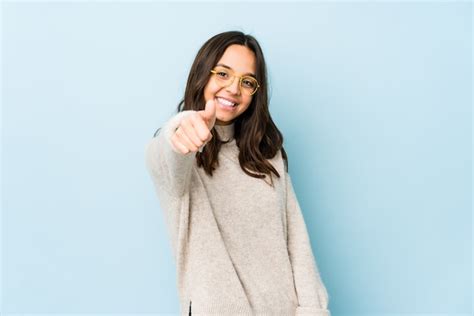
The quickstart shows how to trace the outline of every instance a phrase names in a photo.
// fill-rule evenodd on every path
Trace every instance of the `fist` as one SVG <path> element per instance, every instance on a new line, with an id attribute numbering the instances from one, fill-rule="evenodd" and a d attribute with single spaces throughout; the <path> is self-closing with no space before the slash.
<path id="1" fill-rule="evenodd" d="M 171 142 L 182 154 L 186 154 L 190 152 L 195 152 L 203 150 L 200 147 L 204 145 L 212 139 L 211 131 L 215 124 L 216 118 L 216 100 L 212 99 L 206 102 L 205 109 L 200 111 L 196 111 L 188 116 L 184 117 L 181 121 L 179 126 L 171 137 Z"/>

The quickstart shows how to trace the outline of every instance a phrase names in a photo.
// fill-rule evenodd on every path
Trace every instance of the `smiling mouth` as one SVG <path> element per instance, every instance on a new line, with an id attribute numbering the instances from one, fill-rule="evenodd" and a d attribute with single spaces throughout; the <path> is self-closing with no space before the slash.
<path id="1" fill-rule="evenodd" d="M 237 106 L 239 104 L 237 103 L 232 102 L 220 97 L 216 97 L 216 100 L 222 105 L 227 107 L 231 107 L 232 108 Z"/>

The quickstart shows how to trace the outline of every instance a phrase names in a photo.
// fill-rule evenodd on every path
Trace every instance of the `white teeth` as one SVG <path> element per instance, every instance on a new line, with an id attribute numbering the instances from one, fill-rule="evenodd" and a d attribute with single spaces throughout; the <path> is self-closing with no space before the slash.
<path id="1" fill-rule="evenodd" d="M 225 106 L 229 106 L 233 107 L 237 104 L 224 99 L 218 97 L 217 99 L 219 102 L 220 103 Z"/>

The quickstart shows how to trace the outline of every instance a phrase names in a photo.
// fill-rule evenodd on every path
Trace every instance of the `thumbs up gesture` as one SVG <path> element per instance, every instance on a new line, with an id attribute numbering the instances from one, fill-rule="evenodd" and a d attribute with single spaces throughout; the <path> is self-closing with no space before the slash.
<path id="1" fill-rule="evenodd" d="M 210 131 L 213 127 L 214 127 L 216 119 L 216 99 L 212 99 L 207 101 L 205 106 L 205 110 L 199 111 L 197 111 L 206 123 Z"/>
<path id="2" fill-rule="evenodd" d="M 201 151 L 203 146 L 212 139 L 211 131 L 215 124 L 216 118 L 216 102 L 214 98 L 206 102 L 205 109 L 200 111 L 196 111 L 190 115 L 183 118 L 181 121 L 179 126 L 171 137 L 171 141 L 176 148 L 183 154 L 186 154 L 192 151 L 193 152 Z"/>

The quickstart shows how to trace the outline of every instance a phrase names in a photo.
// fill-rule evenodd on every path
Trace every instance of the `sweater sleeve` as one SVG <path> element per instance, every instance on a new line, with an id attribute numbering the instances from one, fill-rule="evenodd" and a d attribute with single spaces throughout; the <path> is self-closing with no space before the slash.
<path id="1" fill-rule="evenodd" d="M 286 172 L 287 200 L 287 221 L 288 229 L 287 242 L 289 255 L 293 270 L 294 282 L 298 300 L 298 305 L 296 311 L 296 316 L 330 316 L 330 312 L 328 309 L 328 294 L 320 276 L 316 261 L 313 254 L 309 237 L 303 215 L 293 188 L 292 181 L 290 175 Z"/>
<path id="2" fill-rule="evenodd" d="M 188 189 L 192 165 L 195 159 L 195 152 L 190 152 L 186 154 L 182 154 L 178 149 L 174 147 L 171 141 L 172 135 L 179 126 L 181 119 L 195 111 L 189 110 L 179 112 L 172 117 L 160 128 L 157 131 L 152 139 L 148 141 L 145 147 L 145 156 L 146 166 L 156 186 L 169 193 L 170 195 L 178 197 L 182 196 Z"/>

